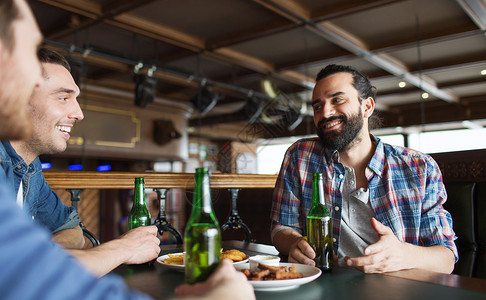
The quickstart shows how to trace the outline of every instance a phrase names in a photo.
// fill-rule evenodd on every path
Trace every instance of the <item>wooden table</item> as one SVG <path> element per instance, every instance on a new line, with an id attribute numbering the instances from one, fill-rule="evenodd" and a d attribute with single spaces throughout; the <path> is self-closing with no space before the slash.
<path id="1" fill-rule="evenodd" d="M 299 299 L 303 300 L 324 299 L 350 299 L 379 300 L 400 299 L 426 300 L 439 299 L 443 300 L 452 299 L 486 299 L 486 280 L 452 275 L 442 274 L 420 270 L 409 270 L 390 273 L 385 275 L 379 274 L 366 274 L 339 264 L 331 273 L 325 273 L 313 282 L 303 285 L 293 290 L 278 292 L 255 292 L 257 299 L 262 300 L 266 299 L 291 300 Z M 119 267 L 115 272 L 122 276 L 129 286 L 150 295 L 156 299 L 168 299 L 173 296 L 173 289 L 184 281 L 183 273 L 171 270 L 157 263 L 152 266 Z M 272 246 L 251 243 L 247 244 L 239 241 L 222 242 L 225 249 L 240 249 L 250 255 L 263 254 L 279 254 Z M 161 246 L 162 254 L 180 251 L 181 247 L 171 246 Z"/>

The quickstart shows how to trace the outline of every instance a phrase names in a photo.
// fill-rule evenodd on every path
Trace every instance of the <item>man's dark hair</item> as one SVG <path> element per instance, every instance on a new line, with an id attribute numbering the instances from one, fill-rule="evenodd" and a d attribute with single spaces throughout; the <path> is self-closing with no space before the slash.
<path id="1" fill-rule="evenodd" d="M 316 83 L 320 80 L 329 76 L 339 73 L 348 73 L 352 75 L 353 79 L 352 86 L 358 91 L 359 95 L 359 102 L 361 103 L 364 98 L 372 97 L 376 103 L 376 89 L 371 83 L 367 76 L 366 76 L 352 66 L 331 64 L 321 70 L 316 77 Z M 377 116 L 375 111 L 369 120 L 369 125 L 370 129 L 377 128 L 381 127 L 381 119 Z"/>
<path id="2" fill-rule="evenodd" d="M 338 73 L 350 73 L 353 77 L 353 85 L 358 92 L 361 99 L 359 99 L 361 104 L 362 99 L 367 99 L 365 98 L 372 97 L 376 101 L 375 96 L 376 98 L 376 89 L 371 83 L 368 78 L 356 69 L 354 67 L 343 65 L 330 64 L 321 70 L 318 74 L 316 78 L 316 82 L 324 78 L 332 75 Z"/>
<path id="3" fill-rule="evenodd" d="M 37 53 L 39 61 L 42 63 L 49 63 L 56 64 L 60 65 L 64 67 L 71 73 L 71 69 L 70 65 L 64 56 L 55 51 L 45 48 L 40 48 Z"/>
<path id="4" fill-rule="evenodd" d="M 0 39 L 4 45 L 6 49 L 10 51 L 13 49 L 15 41 L 14 41 L 12 24 L 19 16 L 19 10 L 17 6 L 13 0 L 2 0 L 0 3 Z"/>

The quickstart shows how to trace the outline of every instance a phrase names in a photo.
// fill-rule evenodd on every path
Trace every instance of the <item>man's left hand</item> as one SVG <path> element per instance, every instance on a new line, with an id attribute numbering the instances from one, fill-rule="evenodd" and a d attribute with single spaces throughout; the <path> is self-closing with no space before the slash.
<path id="1" fill-rule="evenodd" d="M 345 257 L 346 264 L 349 266 L 354 267 L 366 273 L 381 273 L 395 271 L 409 268 L 407 265 L 407 244 L 398 240 L 391 229 L 378 221 L 372 217 L 371 222 L 372 226 L 378 234 L 379 237 L 377 242 L 365 248 L 363 257 Z"/>

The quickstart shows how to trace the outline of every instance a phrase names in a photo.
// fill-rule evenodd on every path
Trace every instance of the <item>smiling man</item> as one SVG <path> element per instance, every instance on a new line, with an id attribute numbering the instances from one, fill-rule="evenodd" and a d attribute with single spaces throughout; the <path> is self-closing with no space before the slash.
<path id="1" fill-rule="evenodd" d="M 53 240 L 71 253 L 88 269 L 96 275 L 101 276 L 123 263 L 133 264 L 144 263 L 157 257 L 160 250 L 156 227 L 152 226 L 135 228 L 118 238 L 91 249 L 85 249 L 85 241 L 82 230 L 79 225 L 78 215 L 74 208 L 64 205 L 57 194 L 51 190 L 43 175 L 40 161 L 38 156 L 42 154 L 53 154 L 65 151 L 72 126 L 84 117 L 77 100 L 80 91 L 70 73 L 70 66 L 64 57 L 56 52 L 42 47 L 37 53 L 41 64 L 43 83 L 35 88 L 28 106 L 29 116 L 33 124 L 32 134 L 30 138 L 17 140 L 3 141 L 0 145 L 0 175 L 4 175 L 11 191 L 17 194 L 17 202 L 34 222 L 43 226 L 53 233 Z"/>
<path id="2" fill-rule="evenodd" d="M 76 249 L 84 247 L 84 240 L 77 213 L 74 209 L 63 204 L 57 194 L 53 192 L 45 181 L 38 156 L 42 154 L 52 154 L 62 152 L 66 149 L 70 131 L 75 122 L 83 119 L 83 114 L 76 99 L 79 94 L 79 89 L 75 83 L 69 71 L 69 65 L 63 57 L 55 52 L 42 48 L 38 53 L 38 57 L 41 62 L 44 84 L 35 89 L 28 106 L 31 120 L 34 125 L 31 138 L 26 139 L 3 141 L 0 145 L 0 157 L 2 161 L 1 171 L 5 173 L 12 190 L 17 193 L 17 202 L 34 221 L 48 228 L 54 235 L 54 239 L 66 248 Z"/>
<path id="3" fill-rule="evenodd" d="M 300 139 L 287 150 L 277 181 L 273 197 L 272 220 L 272 241 L 280 252 L 289 255 L 289 261 L 314 265 L 315 252 L 302 236 L 306 235 L 305 220 L 312 202 L 312 173 L 323 173 L 326 203 L 332 215 L 334 248 L 338 258 L 344 258 L 347 264 L 368 273 L 379 273 L 412 268 L 420 268 L 446 273 L 452 272 L 457 255 L 451 216 L 442 206 L 447 199 L 441 173 L 436 163 L 430 156 L 411 149 L 386 144 L 370 134 L 370 124 L 375 106 L 375 89 L 367 78 L 354 68 L 340 65 L 329 65 L 318 73 L 312 99 L 315 123 L 318 138 Z"/>
<path id="4" fill-rule="evenodd" d="M 116 276 L 106 276 L 97 278 L 80 266 L 73 257 L 50 240 L 50 235 L 45 229 L 35 225 L 19 208 L 15 201 L 15 197 L 4 173 L 0 172 L 0 283 L 1 299 L 152 299 L 147 296 L 131 290 Z M 44 79 L 51 78 L 53 73 L 41 75 L 41 67 L 35 54 L 42 37 L 31 11 L 24 0 L 0 0 L 0 139 L 15 139 L 28 138 L 33 131 L 27 104 L 34 87 L 38 93 L 44 84 Z M 225 260 L 207 281 L 194 285 L 181 285 L 175 290 L 175 294 L 192 299 L 255 299 L 252 287 L 241 272 L 237 272 L 229 260 Z M 141 228 L 152 241 L 150 245 L 140 244 L 141 248 L 134 251 L 159 252 L 155 226 Z M 106 243 L 112 246 L 111 256 L 126 259 L 133 259 L 120 252 L 120 246 L 128 244 L 126 239 L 120 239 L 120 243 Z M 54 125 L 66 139 L 65 128 L 68 123 L 61 122 Z M 8 164 L 2 159 L 0 165 Z M 92 249 L 98 250 L 99 246 Z"/>

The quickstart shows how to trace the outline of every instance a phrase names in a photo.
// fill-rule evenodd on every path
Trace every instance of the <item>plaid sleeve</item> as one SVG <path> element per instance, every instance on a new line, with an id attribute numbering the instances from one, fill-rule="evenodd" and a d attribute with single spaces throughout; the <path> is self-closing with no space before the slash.
<path id="1" fill-rule="evenodd" d="M 425 196 L 422 202 L 422 213 L 420 227 L 420 243 L 425 246 L 441 245 L 450 249 L 454 254 L 457 262 L 458 258 L 458 252 L 454 240 L 457 238 L 452 227 L 452 218 L 449 212 L 444 209 L 443 206 L 447 197 L 440 170 L 436 162 L 429 156 L 426 163 L 427 169 L 427 175 L 425 187 Z"/>
<path id="2" fill-rule="evenodd" d="M 299 207 L 300 207 L 301 191 L 298 169 L 294 160 L 292 148 L 289 149 L 285 155 L 279 175 L 277 179 L 273 195 L 272 211 L 271 212 L 272 230 L 279 225 L 288 226 L 296 229 L 300 232 L 302 226 L 301 215 Z"/>

